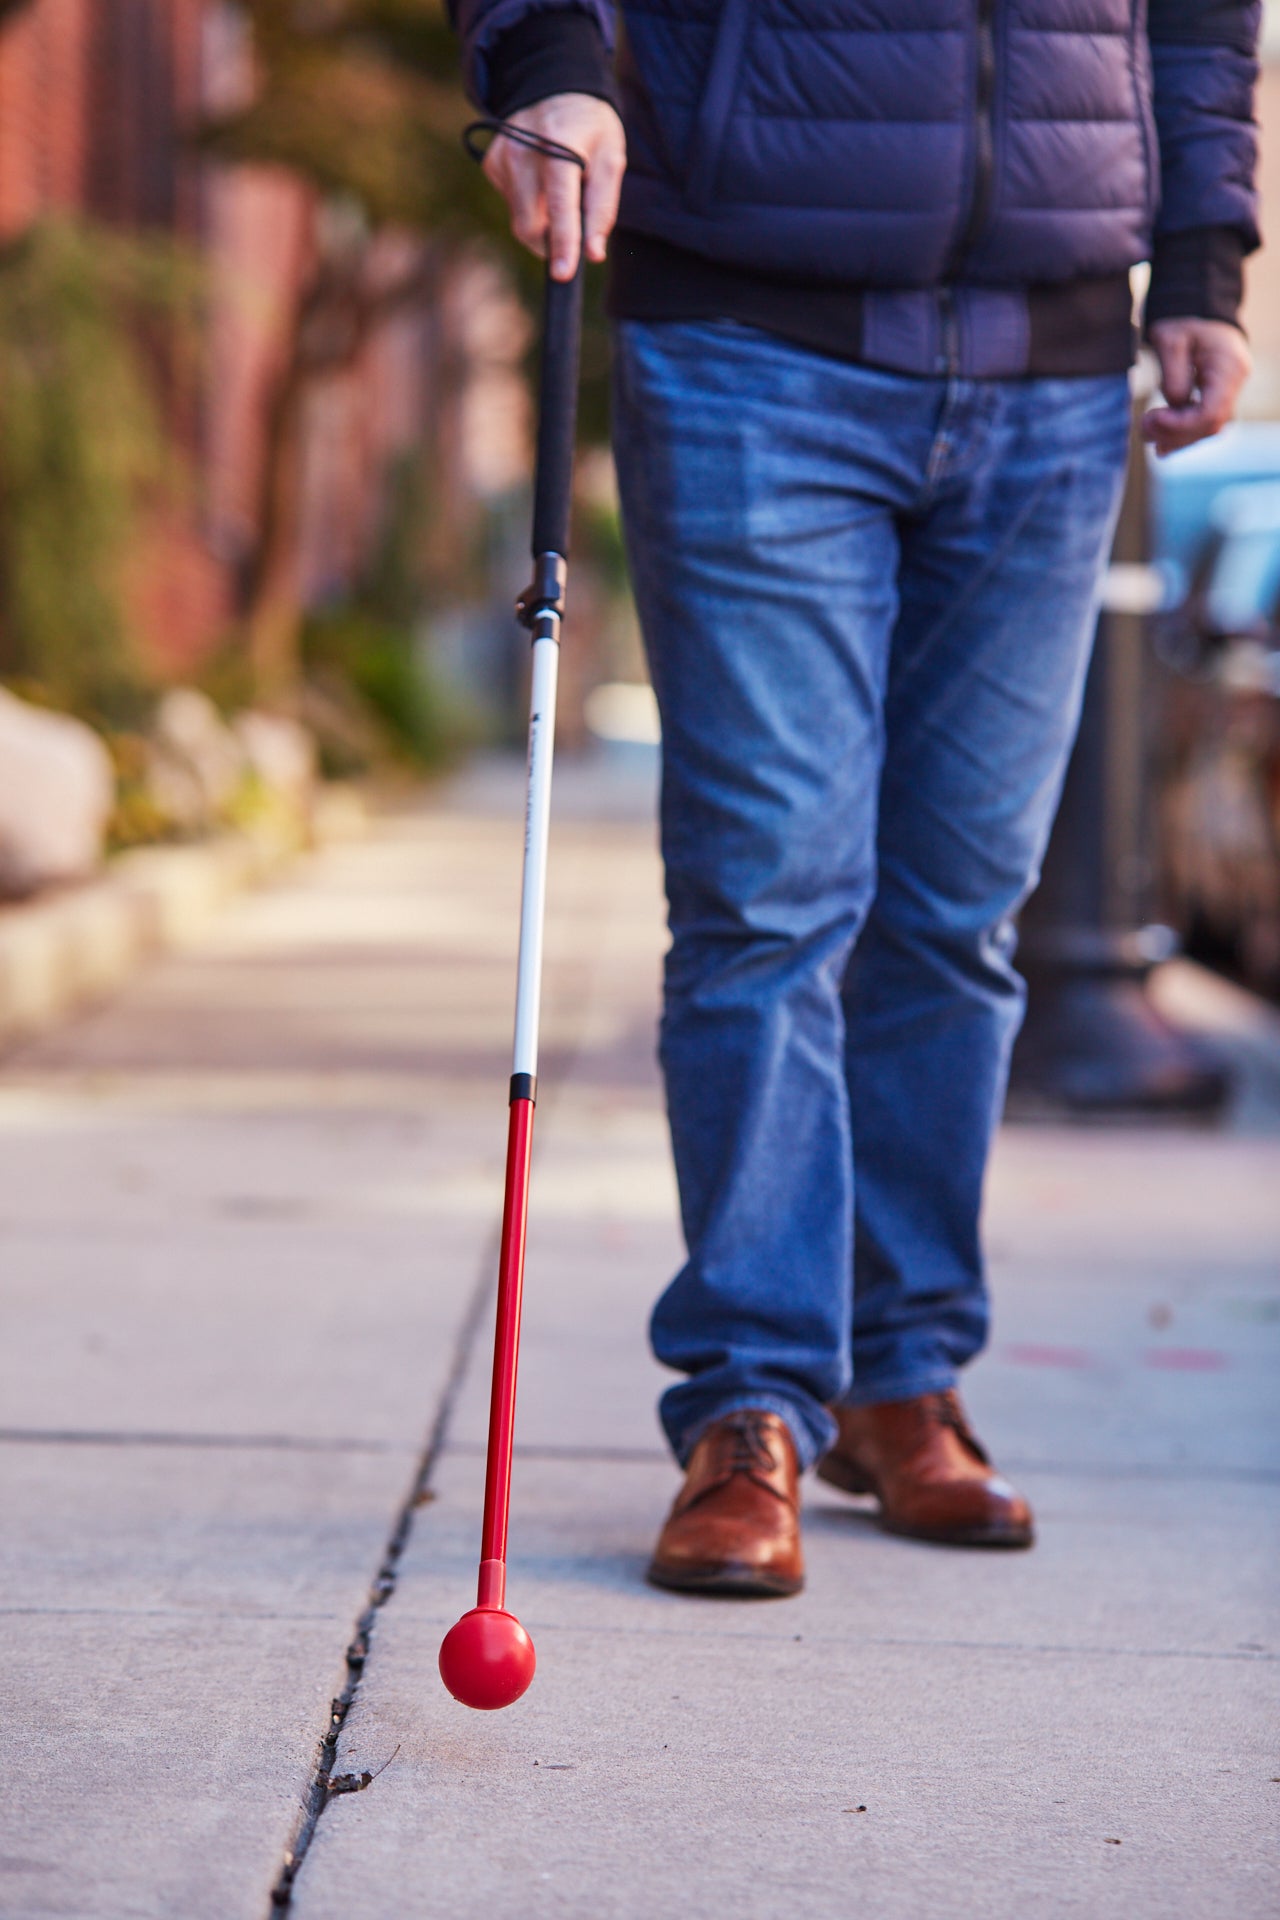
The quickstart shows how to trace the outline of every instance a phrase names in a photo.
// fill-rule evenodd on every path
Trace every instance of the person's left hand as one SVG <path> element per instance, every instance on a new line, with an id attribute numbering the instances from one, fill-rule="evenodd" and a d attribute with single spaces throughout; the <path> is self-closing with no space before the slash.
<path id="1" fill-rule="evenodd" d="M 1149 340 L 1159 360 L 1164 405 L 1152 408 L 1142 418 L 1142 433 L 1160 458 L 1217 433 L 1233 418 L 1239 394 L 1253 366 L 1247 342 L 1237 327 L 1223 321 L 1175 318 L 1154 322 L 1149 329 Z"/>

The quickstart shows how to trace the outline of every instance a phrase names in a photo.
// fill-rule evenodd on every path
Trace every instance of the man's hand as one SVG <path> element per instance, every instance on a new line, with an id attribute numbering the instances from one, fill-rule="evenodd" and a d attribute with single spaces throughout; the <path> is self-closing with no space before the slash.
<path id="1" fill-rule="evenodd" d="M 1165 405 L 1152 408 L 1143 416 L 1142 431 L 1160 458 L 1217 433 L 1233 418 L 1238 397 L 1252 366 L 1250 351 L 1240 330 L 1223 321 L 1178 318 L 1155 322 L 1149 329 L 1150 342 L 1158 357 Z"/>
<path id="2" fill-rule="evenodd" d="M 484 171 L 507 200 L 514 236 L 539 257 L 550 258 L 553 278 L 570 280 L 577 269 L 581 231 L 588 260 L 603 261 L 607 240 L 615 222 L 626 159 L 625 135 L 617 112 L 605 101 L 587 94 L 567 93 L 550 97 L 510 115 L 510 122 L 579 152 L 585 162 L 585 175 L 565 161 L 551 159 L 500 136 L 493 140 L 484 162 Z"/>

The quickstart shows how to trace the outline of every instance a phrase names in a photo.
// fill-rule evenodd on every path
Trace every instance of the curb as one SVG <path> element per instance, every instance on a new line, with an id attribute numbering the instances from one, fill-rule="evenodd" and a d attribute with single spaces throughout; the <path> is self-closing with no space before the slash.
<path id="1" fill-rule="evenodd" d="M 1256 993 L 1206 969 L 1202 964 L 1178 957 L 1153 970 L 1152 995 L 1159 1010 L 1174 1023 L 1220 1041 L 1236 1042 L 1241 1049 L 1247 1049 L 1257 1061 L 1280 1073 L 1280 1012 Z"/>
<path id="2" fill-rule="evenodd" d="M 1157 1011 L 1177 1026 L 1205 1041 L 1221 1056 L 1233 1074 L 1234 1088 L 1228 1111 L 1229 1130 L 1274 1133 L 1280 1110 L 1280 1010 L 1253 992 L 1181 957 L 1154 969 L 1149 990 Z"/>
<path id="3" fill-rule="evenodd" d="M 101 877 L 34 900 L 0 907 L 0 1047 L 48 1030 L 70 1014 L 117 991 L 148 957 L 196 941 L 229 898 L 281 872 L 302 852 L 357 840 L 367 828 L 371 808 L 363 791 L 352 786 L 336 785 L 318 791 L 304 827 L 228 833 L 200 845 L 138 849 L 116 856 Z"/>

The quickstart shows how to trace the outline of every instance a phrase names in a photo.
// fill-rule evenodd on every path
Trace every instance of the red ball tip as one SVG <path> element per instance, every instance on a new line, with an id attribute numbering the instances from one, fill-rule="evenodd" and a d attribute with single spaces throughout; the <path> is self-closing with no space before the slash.
<path id="1" fill-rule="evenodd" d="M 461 1703 L 476 1710 L 491 1711 L 510 1706 L 524 1694 L 534 1678 L 536 1659 L 533 1643 L 515 1615 L 495 1608 L 475 1608 L 463 1616 L 446 1635 L 439 1653 L 439 1669 L 446 1688 Z"/>

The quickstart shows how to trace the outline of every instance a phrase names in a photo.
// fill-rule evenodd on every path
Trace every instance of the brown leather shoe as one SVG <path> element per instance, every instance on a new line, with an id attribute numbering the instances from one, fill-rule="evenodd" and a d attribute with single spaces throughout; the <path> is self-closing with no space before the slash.
<path id="1" fill-rule="evenodd" d="M 1029 1547 L 1034 1541 L 1034 1520 L 1027 1500 L 993 1470 L 987 1455 L 970 1428 L 957 1393 L 953 1390 L 875 1405 L 832 1408 L 840 1432 L 836 1443 L 816 1467 L 818 1478 L 848 1493 L 873 1493 L 880 1502 L 880 1524 L 893 1533 L 945 1544 L 1011 1548 Z"/>
<path id="2" fill-rule="evenodd" d="M 799 1531 L 798 1461 L 795 1446 L 785 1421 L 770 1411 L 747 1409 L 733 1412 L 708 1427 L 693 1448 L 684 1485 L 662 1530 L 647 1576 L 654 1585 L 679 1591 L 734 1597 L 780 1597 L 797 1593 L 803 1587 L 804 1573 Z"/>

